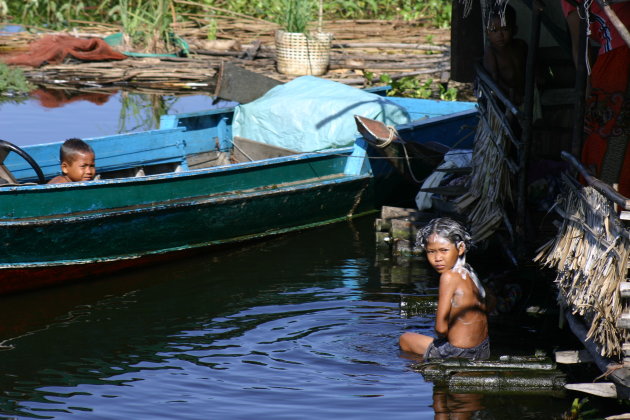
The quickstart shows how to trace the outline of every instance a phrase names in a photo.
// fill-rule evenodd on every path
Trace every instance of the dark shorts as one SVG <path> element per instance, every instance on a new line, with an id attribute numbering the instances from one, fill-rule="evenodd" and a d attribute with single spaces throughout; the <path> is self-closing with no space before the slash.
<path id="1" fill-rule="evenodd" d="M 487 338 L 477 346 L 470 348 L 461 348 L 453 346 L 444 338 L 435 339 L 428 347 L 424 355 L 424 360 L 433 359 L 464 358 L 474 360 L 487 360 L 490 355 L 490 349 L 489 338 Z"/>

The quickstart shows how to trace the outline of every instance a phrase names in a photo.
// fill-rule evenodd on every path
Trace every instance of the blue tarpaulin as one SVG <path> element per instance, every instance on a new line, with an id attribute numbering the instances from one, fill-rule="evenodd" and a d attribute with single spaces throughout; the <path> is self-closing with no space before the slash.
<path id="1" fill-rule="evenodd" d="M 381 96 L 336 82 L 310 76 L 303 76 L 269 90 L 264 96 L 250 103 L 237 106 L 233 122 L 233 135 L 301 152 L 308 152 L 351 145 L 359 134 L 354 119 L 354 114 L 381 121 L 389 126 L 410 122 L 410 116 L 405 109 Z"/>

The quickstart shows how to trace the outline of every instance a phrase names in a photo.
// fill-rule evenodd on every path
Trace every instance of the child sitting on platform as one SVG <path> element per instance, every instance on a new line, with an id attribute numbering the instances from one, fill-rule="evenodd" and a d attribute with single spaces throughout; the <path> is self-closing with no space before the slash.
<path id="1" fill-rule="evenodd" d="M 80 139 L 72 138 L 65 141 L 60 148 L 60 158 L 62 175 L 55 177 L 47 183 L 49 184 L 66 183 L 70 182 L 87 181 L 93 180 L 95 176 L 95 154 L 93 150 L 87 143 Z"/>
<path id="2" fill-rule="evenodd" d="M 430 221 L 428 225 L 418 232 L 416 245 L 423 248 L 430 264 L 440 274 L 439 293 L 435 327 L 438 338 L 416 333 L 407 332 L 401 335 L 399 342 L 400 348 L 405 351 L 423 355 L 425 359 L 465 358 L 475 360 L 489 359 L 490 353 L 485 297 L 485 291 L 472 268 L 465 261 L 465 255 L 471 245 L 471 235 L 457 222 L 449 218 L 438 218 Z"/>
<path id="3" fill-rule="evenodd" d="M 483 60 L 483 66 L 512 103 L 518 106 L 523 102 L 525 83 L 525 71 L 528 47 L 525 41 L 514 37 L 517 31 L 515 10 L 509 4 L 492 7 L 488 20 L 488 26 L 486 32 L 489 43 L 485 50 Z"/>

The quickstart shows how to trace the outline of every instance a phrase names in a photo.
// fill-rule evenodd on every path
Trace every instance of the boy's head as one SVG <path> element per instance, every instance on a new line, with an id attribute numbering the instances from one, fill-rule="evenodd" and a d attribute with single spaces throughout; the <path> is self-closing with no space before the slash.
<path id="1" fill-rule="evenodd" d="M 487 33 L 488 39 L 492 46 L 498 48 L 504 47 L 510 43 L 517 31 L 516 18 L 516 13 L 513 7 L 507 4 L 500 4 L 494 6 L 490 11 L 487 22 Z"/>
<path id="2" fill-rule="evenodd" d="M 93 179 L 95 175 L 95 155 L 93 149 L 81 139 L 72 138 L 65 141 L 60 148 L 61 171 L 68 180 L 73 182 L 82 181 L 88 181 Z"/>

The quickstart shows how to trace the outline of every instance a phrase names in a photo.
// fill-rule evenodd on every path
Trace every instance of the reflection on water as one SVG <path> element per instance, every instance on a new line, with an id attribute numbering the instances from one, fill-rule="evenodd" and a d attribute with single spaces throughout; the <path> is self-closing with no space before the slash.
<path id="1" fill-rule="evenodd" d="M 0 337 L 6 350 L 0 352 L 0 412 L 8 416 L 52 418 L 136 419 L 265 418 L 432 418 L 438 406 L 457 413 L 474 413 L 485 419 L 508 419 L 513 411 L 523 418 L 551 418 L 570 405 L 567 400 L 540 396 L 523 399 L 519 406 L 511 407 L 499 396 L 453 396 L 435 391 L 399 352 L 396 338 L 410 326 L 427 334 L 432 328 L 432 314 L 409 319 L 400 315 L 400 295 L 417 292 L 416 283 L 382 283 L 380 269 L 375 266 L 372 218 L 362 218 L 351 224 L 340 224 L 168 264 L 93 281 L 2 299 Z M 434 288 L 435 278 L 417 280 Z M 497 412 L 494 400 L 501 402 L 501 410 Z"/>
<path id="2" fill-rule="evenodd" d="M 483 399 L 483 395 L 479 394 L 473 394 L 451 393 L 446 390 L 442 390 L 435 387 L 433 394 L 433 407 L 436 420 L 460 420 L 471 419 L 474 414 L 484 408 L 482 404 Z"/>
<path id="3" fill-rule="evenodd" d="M 21 146 L 62 141 L 70 137 L 89 138 L 135 131 L 154 129 L 158 127 L 160 116 L 166 113 L 185 113 L 234 106 L 235 102 L 223 101 L 214 102 L 212 97 L 202 94 L 196 94 L 181 96 L 101 90 L 85 91 L 38 89 L 32 93 L 30 98 L 22 99 L 0 98 L 0 138 Z"/>

